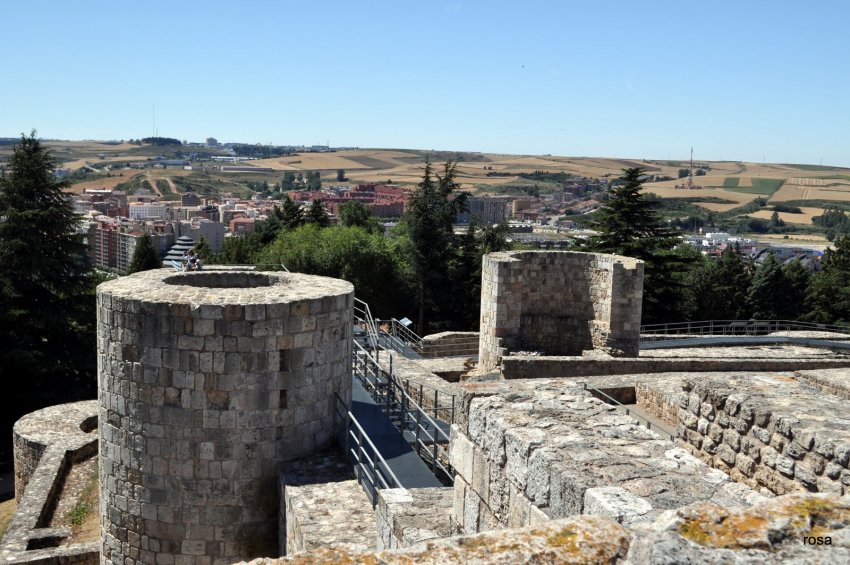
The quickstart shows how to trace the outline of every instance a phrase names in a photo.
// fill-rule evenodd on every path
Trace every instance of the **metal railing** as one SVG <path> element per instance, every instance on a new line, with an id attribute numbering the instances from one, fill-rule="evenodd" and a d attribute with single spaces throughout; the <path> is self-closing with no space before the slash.
<path id="1" fill-rule="evenodd" d="M 415 352 L 421 355 L 422 349 L 422 338 L 419 336 L 405 324 L 393 317 L 389 322 L 391 324 L 389 333 L 406 344 Z"/>
<path id="2" fill-rule="evenodd" d="M 402 485 L 389 466 L 340 396 L 335 392 L 334 415 L 334 424 L 338 441 L 353 464 L 356 477 L 369 498 L 374 509 L 377 503 L 377 489 L 400 488 Z"/>
<path id="3" fill-rule="evenodd" d="M 641 325 L 640 334 L 641 343 L 657 341 L 664 341 L 680 339 L 690 339 L 704 337 L 753 336 L 765 336 L 776 332 L 788 331 L 825 332 L 836 334 L 842 334 L 840 339 L 850 339 L 850 327 L 806 322 L 783 320 L 709 320 L 663 324 Z"/>
<path id="4" fill-rule="evenodd" d="M 370 348 L 376 351 L 379 349 L 379 335 L 378 328 L 367 303 L 355 297 L 353 309 L 355 325 L 365 332 L 366 341 Z"/>
<path id="5" fill-rule="evenodd" d="M 429 386 L 422 383 L 414 383 L 415 388 L 411 389 L 409 378 L 404 381 L 404 387 L 407 392 L 415 396 L 418 405 L 427 411 L 433 413 L 433 417 L 447 422 L 451 424 L 455 423 L 456 411 L 456 395 L 452 394 L 448 394 L 434 387 Z M 442 397 L 448 397 L 447 401 L 441 402 L 439 398 Z M 432 406 L 425 406 L 428 402 Z"/>
<path id="6" fill-rule="evenodd" d="M 623 408 L 626 415 L 639 420 L 645 423 L 645 427 L 650 430 L 654 428 L 670 438 L 671 442 L 676 439 L 676 435 L 654 423 L 632 410 L 628 407 L 601 390 L 583 381 L 581 383 L 584 389 L 592 393 L 595 397 L 597 394 L 604 397 L 611 402 L 606 402 L 604 399 L 597 397 L 604 402 Z"/>
<path id="7" fill-rule="evenodd" d="M 355 375 L 375 401 L 400 430 L 412 443 L 417 453 L 431 468 L 435 475 L 441 476 L 443 480 L 453 484 L 454 476 L 453 470 L 448 462 L 448 452 L 446 448 L 450 440 L 449 434 L 439 425 L 443 422 L 430 416 L 427 411 L 415 402 L 392 372 L 392 356 L 389 361 L 389 370 L 385 370 L 375 358 L 359 344 L 355 342 L 353 363 Z"/>

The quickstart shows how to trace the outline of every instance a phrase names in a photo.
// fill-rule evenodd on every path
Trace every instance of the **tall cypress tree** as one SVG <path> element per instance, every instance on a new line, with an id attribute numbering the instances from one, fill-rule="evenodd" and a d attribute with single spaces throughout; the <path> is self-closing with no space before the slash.
<path id="1" fill-rule="evenodd" d="M 430 161 L 426 161 L 422 180 L 417 186 L 417 190 L 411 199 L 408 211 L 403 220 L 403 229 L 406 229 L 411 242 L 410 257 L 419 312 L 417 330 L 423 334 L 427 331 L 426 318 L 436 315 L 441 297 L 445 297 L 450 288 L 449 265 L 453 242 L 453 223 L 458 213 L 466 210 L 468 193 L 456 193 L 458 186 L 456 182 L 456 163 L 446 162 L 441 174 L 433 174 Z"/>
<path id="2" fill-rule="evenodd" d="M 737 246 L 729 246 L 716 261 L 707 263 L 697 274 L 693 281 L 692 293 L 696 303 L 695 312 L 695 317 L 700 320 L 728 320 L 749 318 L 749 311 L 747 301 L 747 296 L 751 280 L 747 267 Z"/>
<path id="3" fill-rule="evenodd" d="M 320 198 L 312 201 L 311 205 L 307 212 L 305 219 L 306 223 L 312 223 L 317 225 L 320 227 L 328 227 L 330 224 L 330 219 L 324 207 Z"/>
<path id="4" fill-rule="evenodd" d="M 597 211 L 593 227 L 598 233 L 582 244 L 583 249 L 590 251 L 617 254 L 636 258 L 644 261 L 644 287 L 642 317 L 643 323 L 651 323 L 679 321 L 684 315 L 677 307 L 681 302 L 686 271 L 691 262 L 688 254 L 676 252 L 674 248 L 679 243 L 673 231 L 662 223 L 653 203 L 642 191 L 644 169 L 630 168 L 624 170 L 617 183 L 611 188 L 608 201 Z"/>
<path id="5" fill-rule="evenodd" d="M 782 314 L 784 304 L 787 298 L 788 284 L 782 267 L 771 252 L 767 256 L 757 270 L 748 290 L 747 301 L 747 306 L 752 318 L 758 320 L 774 320 L 784 318 Z"/>
<path id="6" fill-rule="evenodd" d="M 814 275 L 810 286 L 808 298 L 811 308 L 806 318 L 813 321 L 824 323 L 850 323 L 850 286 L 848 282 L 850 278 L 850 236 L 837 238 L 833 248 L 827 250 L 822 262 L 824 268 Z"/>
<path id="7" fill-rule="evenodd" d="M 86 249 L 71 200 L 63 191 L 69 183 L 57 180 L 54 174 L 55 162 L 33 133 L 23 136 L 9 161 L 6 175 L 0 179 L 0 344 L 0 375 L 26 379 L 29 391 L 45 387 L 67 397 L 85 397 L 94 391 L 96 364 L 94 332 L 95 320 L 94 277 L 88 261 Z"/>
<path id="8" fill-rule="evenodd" d="M 145 233 L 139 241 L 136 247 L 130 264 L 128 270 L 128 274 L 154 269 L 162 267 L 162 261 L 152 242 L 151 236 Z"/>

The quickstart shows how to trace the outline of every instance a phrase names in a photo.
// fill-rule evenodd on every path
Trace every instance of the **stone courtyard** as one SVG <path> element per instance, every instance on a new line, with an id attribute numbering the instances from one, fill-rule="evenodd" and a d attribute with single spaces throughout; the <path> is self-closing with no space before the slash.
<path id="1" fill-rule="evenodd" d="M 345 282 L 293 274 L 229 273 L 167 282 L 164 269 L 100 291 L 101 402 L 58 407 L 19 421 L 15 428 L 17 497 L 21 508 L 0 544 L 4 563 L 239 563 L 394 563 L 469 563 L 540 562 L 679 563 L 850 562 L 850 418 L 845 409 L 850 393 L 850 359 L 843 348 L 787 343 L 639 349 L 642 264 L 632 259 L 571 253 L 496 253 L 485 260 L 479 357 L 438 355 L 434 346 L 422 360 L 383 350 L 378 357 L 413 402 L 451 428 L 445 462 L 453 471 L 453 482 L 437 488 L 380 488 L 372 502 L 333 425 L 334 395 L 350 403 L 351 287 Z M 66 544 L 66 532 L 48 527 L 68 467 L 91 456 L 99 449 L 102 543 Z M 547 311 L 544 307 L 559 273 L 569 281 L 567 297 Z M 451 344 L 452 336 L 440 335 L 430 342 Z"/>

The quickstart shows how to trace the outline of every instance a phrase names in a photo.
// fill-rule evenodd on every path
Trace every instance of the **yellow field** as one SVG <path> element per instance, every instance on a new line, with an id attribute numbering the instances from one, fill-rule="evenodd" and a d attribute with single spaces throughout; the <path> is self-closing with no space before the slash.
<path id="1" fill-rule="evenodd" d="M 796 184 L 784 184 L 777 192 L 772 195 L 770 201 L 811 200 L 827 200 L 850 201 L 850 185 L 837 184 L 828 186 L 812 186 Z"/>
<path id="2" fill-rule="evenodd" d="M 748 236 L 763 242 L 784 243 L 796 244 L 803 243 L 810 243 L 819 245 L 824 249 L 832 244 L 823 236 L 815 234 L 795 234 L 786 234 L 787 238 L 782 234 L 744 234 Z"/>
<path id="3" fill-rule="evenodd" d="M 344 157 L 344 152 L 337 153 L 305 153 L 283 157 L 251 161 L 250 165 L 261 167 L 266 167 L 282 171 L 304 171 L 346 169 L 344 170 L 368 169 L 369 167 Z"/>
<path id="4" fill-rule="evenodd" d="M 678 170 L 687 166 L 687 161 L 646 161 L 639 159 L 537 155 L 512 155 L 493 153 L 463 153 L 464 159 L 457 164 L 458 182 L 464 189 L 493 187 L 496 191 L 500 185 L 527 182 L 517 175 L 539 171 L 554 173 L 561 172 L 598 179 L 615 178 L 627 167 L 645 167 L 650 174 L 669 176 L 674 180 L 646 184 L 646 190 L 665 198 L 723 198 L 735 204 L 694 203 L 710 210 L 725 211 L 752 200 L 759 195 L 722 189 L 726 177 L 738 178 L 738 188 L 750 188 L 753 178 L 786 179 L 785 183 L 769 200 L 777 201 L 816 199 L 850 201 L 850 179 L 831 179 L 826 177 L 850 174 L 848 169 L 805 170 L 787 165 L 728 161 L 703 163 L 708 166 L 707 175 L 694 177 L 694 183 L 704 188 L 693 190 L 676 189 L 686 181 L 678 178 Z M 269 182 L 277 182 L 284 171 L 321 171 L 326 183 L 334 183 L 336 169 L 344 169 L 351 183 L 391 181 L 401 185 L 414 185 L 421 181 L 425 152 L 390 149 L 358 149 L 328 153 L 304 153 L 269 159 L 251 161 L 250 165 L 270 168 L 275 172 L 268 175 Z M 93 162 L 113 162 L 142 158 L 142 154 L 133 157 L 132 152 L 137 146 L 129 144 L 109 145 L 86 141 L 82 142 L 46 142 L 47 146 L 69 161 L 63 164 L 65 168 L 76 169 Z M 91 181 L 75 186 L 78 191 L 85 188 L 110 188 L 132 177 L 137 171 L 123 171 L 124 176 Z M 156 178 L 176 176 L 189 173 L 171 168 L 166 170 L 146 170 L 145 174 Z M 486 176 L 491 172 L 507 173 L 507 176 Z M 435 173 L 443 162 L 434 158 Z M 215 175 L 214 166 L 200 166 Z M 0 148 L 3 155 L 11 149 Z M 144 154 L 153 154 L 148 149 Z"/>
<path id="5" fill-rule="evenodd" d="M 721 203 L 699 202 L 694 202 L 695 205 L 712 211 L 719 212 L 725 212 L 741 205 L 740 203 L 723 204 Z"/>
<path id="6" fill-rule="evenodd" d="M 787 223 L 810 225 L 812 222 L 812 217 L 822 215 L 824 210 L 820 208 L 806 207 L 801 207 L 802 213 L 798 214 L 796 213 L 780 212 L 778 213 L 780 218 Z M 758 210 L 760 211 L 749 214 L 750 217 L 762 219 L 771 219 L 773 212 L 772 210 Z"/>
<path id="7" fill-rule="evenodd" d="M 663 198 L 711 198 L 709 197 L 721 198 L 739 203 L 745 203 L 754 199 L 758 195 L 728 191 L 718 188 L 686 189 L 678 189 L 667 186 L 661 186 L 665 183 L 653 183 L 645 185 L 647 191 L 655 194 Z"/>

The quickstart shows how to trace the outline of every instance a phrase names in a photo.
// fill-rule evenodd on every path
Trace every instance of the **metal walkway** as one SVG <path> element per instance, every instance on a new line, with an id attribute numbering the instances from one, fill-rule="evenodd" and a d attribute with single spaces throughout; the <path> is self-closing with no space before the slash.
<path id="1" fill-rule="evenodd" d="M 412 447 L 361 384 L 355 376 L 353 383 L 351 412 L 355 417 L 401 484 L 404 488 L 437 487 L 444 486 L 431 471 L 428 466 L 416 453 Z"/>

